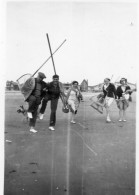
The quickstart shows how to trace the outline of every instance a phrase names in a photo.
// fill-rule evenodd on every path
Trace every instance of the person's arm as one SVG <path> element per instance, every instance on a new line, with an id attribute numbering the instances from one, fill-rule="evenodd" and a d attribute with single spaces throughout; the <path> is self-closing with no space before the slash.
<path id="1" fill-rule="evenodd" d="M 42 98 L 47 94 L 49 83 L 47 83 L 43 81 L 42 84 L 41 98 Z"/>
<path id="2" fill-rule="evenodd" d="M 104 98 L 105 98 L 107 93 L 104 89 L 104 85 L 102 89 L 103 90 Z"/>
<path id="3" fill-rule="evenodd" d="M 78 91 L 78 98 L 81 100 L 83 100 L 83 96 L 79 88 Z"/>
<path id="4" fill-rule="evenodd" d="M 125 94 L 127 94 L 131 95 L 134 90 L 131 89 L 130 86 L 127 86 Z"/>
<path id="5" fill-rule="evenodd" d="M 44 91 L 48 91 L 49 85 L 50 84 L 43 81 L 42 91 L 43 90 Z"/>
<path id="6" fill-rule="evenodd" d="M 60 82 L 59 81 L 60 94 L 65 97 L 66 97 L 66 94 L 64 92 L 64 87 L 62 83 Z"/>
<path id="7" fill-rule="evenodd" d="M 71 89 L 72 88 L 70 88 L 67 93 L 66 99 L 66 103 L 68 100 L 70 95 Z"/>
<path id="8" fill-rule="evenodd" d="M 83 96 L 80 91 L 80 99 L 83 100 Z"/>
<path id="9" fill-rule="evenodd" d="M 113 90 L 114 98 L 117 99 L 116 89 L 114 84 L 112 84 L 113 88 Z"/>
<path id="10" fill-rule="evenodd" d="M 119 85 L 116 90 L 116 95 L 119 100 L 121 96 L 120 87 Z"/>

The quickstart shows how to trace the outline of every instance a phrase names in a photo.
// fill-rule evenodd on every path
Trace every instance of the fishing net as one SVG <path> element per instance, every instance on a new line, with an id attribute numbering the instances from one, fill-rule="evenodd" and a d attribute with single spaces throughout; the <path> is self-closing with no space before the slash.
<path id="1" fill-rule="evenodd" d="M 26 101 L 28 97 L 29 97 L 33 90 L 35 86 L 35 78 L 31 76 L 33 75 L 29 74 L 26 74 L 24 75 L 23 75 L 18 79 L 17 80 L 18 85 L 20 90 L 24 97 L 25 101 Z"/>

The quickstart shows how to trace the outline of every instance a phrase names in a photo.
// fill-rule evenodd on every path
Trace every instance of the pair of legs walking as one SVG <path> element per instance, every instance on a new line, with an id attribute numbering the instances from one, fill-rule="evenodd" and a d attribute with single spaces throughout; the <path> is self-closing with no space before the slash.
<path id="1" fill-rule="evenodd" d="M 58 98 L 53 99 L 53 98 L 48 97 L 44 97 L 44 99 L 42 101 L 42 105 L 40 109 L 40 114 L 43 115 L 47 106 L 48 101 L 51 101 L 51 110 L 50 119 L 49 128 L 50 130 L 54 130 L 54 127 L 56 123 L 56 113 L 58 102 Z"/>
<path id="2" fill-rule="evenodd" d="M 104 105 L 106 109 L 106 122 L 111 122 L 110 115 L 110 107 L 114 100 L 114 98 L 108 97 L 106 97 L 104 103 Z"/>
<path id="3" fill-rule="evenodd" d="M 41 98 L 40 97 L 36 97 L 32 95 L 31 95 L 28 100 L 29 107 L 28 110 L 30 121 L 29 120 L 30 131 L 34 132 L 34 133 L 38 132 L 34 129 L 36 122 L 38 109 L 39 105 L 41 102 Z"/>
<path id="4" fill-rule="evenodd" d="M 70 108 L 71 114 L 71 123 L 75 124 L 76 122 L 75 121 L 75 117 L 77 113 L 77 109 L 79 105 L 79 102 L 76 100 L 68 100 L 69 110 Z"/>
<path id="5" fill-rule="evenodd" d="M 110 115 L 110 107 L 114 99 L 115 98 L 107 97 L 105 99 L 102 97 L 98 98 L 97 97 L 97 101 L 93 101 L 91 105 L 90 106 L 97 110 L 99 113 L 103 114 L 103 109 L 105 106 L 106 112 L 106 122 L 111 122 Z"/>
<path id="6" fill-rule="evenodd" d="M 119 100 L 119 103 L 118 101 L 117 105 L 119 109 L 119 121 L 126 121 L 126 110 L 129 105 L 128 101 L 126 100 Z"/>
<path id="7" fill-rule="evenodd" d="M 77 110 L 73 111 L 75 112 L 71 111 L 71 123 L 75 124 L 76 123 L 75 120 L 75 115 L 77 114 Z"/>
<path id="8" fill-rule="evenodd" d="M 108 105 L 105 106 L 106 110 L 106 122 L 111 122 L 110 115 L 110 109 Z"/>

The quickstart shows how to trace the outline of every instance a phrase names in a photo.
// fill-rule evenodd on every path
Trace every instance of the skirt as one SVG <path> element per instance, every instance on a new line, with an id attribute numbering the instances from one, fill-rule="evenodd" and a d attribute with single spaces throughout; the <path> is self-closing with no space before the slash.
<path id="1" fill-rule="evenodd" d="M 124 99 L 125 100 L 121 100 L 119 99 L 117 103 L 117 106 L 119 109 L 126 110 L 129 105 L 129 101 Z"/>

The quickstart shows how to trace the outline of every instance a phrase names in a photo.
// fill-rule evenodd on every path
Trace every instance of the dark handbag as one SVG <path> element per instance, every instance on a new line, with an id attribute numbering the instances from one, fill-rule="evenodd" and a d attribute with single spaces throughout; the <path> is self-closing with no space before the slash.
<path id="1" fill-rule="evenodd" d="M 132 98 L 130 94 L 129 97 L 129 101 L 132 102 Z"/>
<path id="2" fill-rule="evenodd" d="M 65 113 L 69 113 L 69 110 L 68 105 L 66 105 L 62 107 L 62 111 Z"/>

